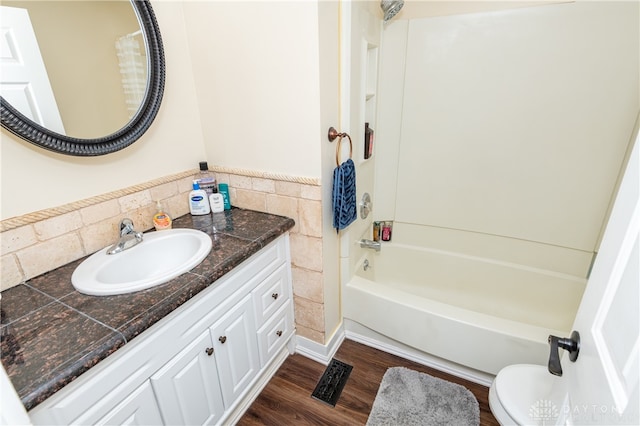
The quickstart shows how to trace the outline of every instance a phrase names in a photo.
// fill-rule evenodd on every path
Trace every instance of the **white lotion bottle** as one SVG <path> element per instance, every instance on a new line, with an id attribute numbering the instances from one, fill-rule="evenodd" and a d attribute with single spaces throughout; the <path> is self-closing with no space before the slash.
<path id="1" fill-rule="evenodd" d="M 189 203 L 190 211 L 192 215 L 204 215 L 210 213 L 210 207 L 207 193 L 204 190 L 200 189 L 198 182 L 194 180 L 193 185 L 193 190 L 189 194 Z"/>
<path id="2" fill-rule="evenodd" d="M 210 194 L 209 197 L 209 202 L 211 209 L 212 212 L 215 213 L 223 212 L 224 210 L 224 202 L 222 194 L 215 192 L 217 193 Z"/>

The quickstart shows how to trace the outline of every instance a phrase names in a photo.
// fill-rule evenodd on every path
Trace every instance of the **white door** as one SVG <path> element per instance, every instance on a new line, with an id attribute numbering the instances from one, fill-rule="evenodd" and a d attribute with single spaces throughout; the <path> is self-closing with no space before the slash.
<path id="1" fill-rule="evenodd" d="M 19 8 L 0 6 L 0 12 L 2 17 L 0 47 L 0 95 L 20 112 L 33 121 L 60 134 L 65 134 L 64 128 L 47 72 L 27 10 Z"/>
<path id="2" fill-rule="evenodd" d="M 563 378 L 569 395 L 561 417 L 568 417 L 567 424 L 592 425 L 640 424 L 639 404 L 640 320 L 640 258 L 639 247 L 640 225 L 640 141 L 638 136 L 630 159 L 593 269 L 574 323 L 574 329 L 580 333 L 581 344 L 577 362 L 570 362 L 568 355 L 562 358 Z"/>

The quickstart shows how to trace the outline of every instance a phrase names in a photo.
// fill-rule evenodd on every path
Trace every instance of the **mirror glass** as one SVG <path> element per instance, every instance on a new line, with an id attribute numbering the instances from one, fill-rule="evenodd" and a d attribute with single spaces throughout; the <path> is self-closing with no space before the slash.
<path id="1" fill-rule="evenodd" d="M 10 21 L 12 26 L 2 39 L 2 63 L 0 91 L 2 98 L 2 126 L 24 139 L 48 149 L 72 155 L 100 155 L 124 148 L 141 136 L 151 123 L 159 107 L 164 85 L 164 60 L 159 32 L 149 1 L 47 0 L 2 0 L 3 27 Z M 25 130 L 20 127 L 25 124 L 31 129 Z"/>

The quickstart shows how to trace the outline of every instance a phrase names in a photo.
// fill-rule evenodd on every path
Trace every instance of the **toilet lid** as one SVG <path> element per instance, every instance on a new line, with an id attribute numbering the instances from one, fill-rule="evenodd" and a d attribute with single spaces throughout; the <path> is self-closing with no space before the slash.
<path id="1" fill-rule="evenodd" d="M 539 420 L 551 420 L 556 418 L 559 413 L 560 405 L 552 397 L 553 382 L 559 378 L 550 374 L 545 366 L 525 364 L 507 366 L 499 372 L 495 379 L 495 388 L 496 394 L 506 412 L 519 424 L 530 424 Z"/>

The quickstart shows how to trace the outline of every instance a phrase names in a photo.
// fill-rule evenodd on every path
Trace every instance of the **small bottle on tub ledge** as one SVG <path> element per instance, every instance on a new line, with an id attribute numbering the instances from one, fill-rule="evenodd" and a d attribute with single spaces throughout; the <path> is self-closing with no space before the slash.
<path id="1" fill-rule="evenodd" d="M 381 229 L 381 237 L 382 241 L 387 241 L 385 242 L 391 241 L 392 235 L 392 233 L 393 221 L 384 221 L 386 222 L 382 222 Z"/>

